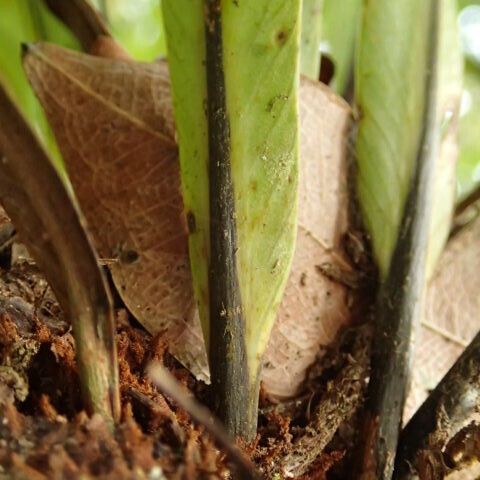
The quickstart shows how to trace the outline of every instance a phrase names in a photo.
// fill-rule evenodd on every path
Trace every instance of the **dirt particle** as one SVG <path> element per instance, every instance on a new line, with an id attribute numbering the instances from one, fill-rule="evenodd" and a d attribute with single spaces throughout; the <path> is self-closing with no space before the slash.
<path id="1" fill-rule="evenodd" d="M 268 103 L 266 107 L 266 111 L 270 113 L 272 113 L 279 103 L 280 102 L 285 102 L 289 99 L 288 95 L 278 94 L 280 95 L 275 95 Z"/>
<path id="2" fill-rule="evenodd" d="M 276 259 L 273 265 L 272 264 L 271 274 L 273 275 L 277 273 L 278 273 L 280 265 L 280 259 Z"/>
<path id="3" fill-rule="evenodd" d="M 289 34 L 288 30 L 284 29 L 282 29 L 277 33 L 276 38 L 277 44 L 281 46 L 285 44 L 288 38 Z"/>
<path id="4" fill-rule="evenodd" d="M 138 252 L 132 249 L 127 249 L 129 250 L 122 251 L 119 258 L 121 263 L 124 264 L 131 264 L 138 260 L 139 256 Z"/>
<path id="5" fill-rule="evenodd" d="M 192 211 L 188 211 L 186 216 L 187 218 L 187 222 L 188 230 L 189 234 L 192 234 L 196 232 L 196 219 L 194 214 Z"/>

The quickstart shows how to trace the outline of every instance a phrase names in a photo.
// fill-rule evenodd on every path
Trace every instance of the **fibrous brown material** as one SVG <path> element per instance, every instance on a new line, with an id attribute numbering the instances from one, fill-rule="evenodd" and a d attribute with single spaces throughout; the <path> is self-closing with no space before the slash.
<path id="1" fill-rule="evenodd" d="M 167 401 L 144 376 L 144 366 L 153 359 L 166 364 L 179 379 L 190 378 L 187 371 L 170 357 L 164 358 L 164 348 L 144 331 L 130 327 L 127 319 L 119 320 L 118 340 L 122 394 L 122 421 L 114 432 L 98 414 L 88 418 L 79 400 L 78 369 L 75 360 L 75 345 L 59 307 L 50 292 L 45 292 L 46 282 L 33 264 L 22 263 L 7 271 L 0 271 L 0 391 L 0 469 L 5 478 L 45 479 L 50 478 L 84 479 L 89 478 L 115 479 L 124 478 L 188 479 L 224 477 L 229 469 L 222 454 L 202 428 L 193 426 L 187 413 Z M 6 383 L 3 373 L 9 371 L 23 382 L 26 398 L 14 398 L 14 393 L 19 391 L 19 383 Z"/>

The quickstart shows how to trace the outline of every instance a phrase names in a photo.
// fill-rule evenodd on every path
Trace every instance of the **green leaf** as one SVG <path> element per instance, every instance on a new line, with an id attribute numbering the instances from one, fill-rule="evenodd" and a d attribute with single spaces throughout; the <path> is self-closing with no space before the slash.
<path id="1" fill-rule="evenodd" d="M 374 0 L 365 3 L 363 8 L 358 55 L 356 65 L 356 98 L 360 117 L 356 147 L 358 166 L 358 195 L 366 226 L 371 236 L 374 254 L 379 267 L 381 278 L 385 279 L 397 240 L 400 224 L 416 161 L 421 133 L 425 101 L 426 74 L 430 2 L 417 0 L 385 1 Z"/>
<path id="2" fill-rule="evenodd" d="M 456 0 L 440 0 L 441 15 L 439 37 L 438 72 L 439 70 L 437 102 L 438 120 L 441 130 L 441 145 L 435 168 L 435 180 L 432 215 L 430 223 L 427 265 L 427 279 L 434 273 L 435 266 L 449 235 L 456 194 L 456 168 L 458 156 L 458 130 L 463 81 L 463 59 L 457 19 Z"/>
<path id="3" fill-rule="evenodd" d="M 258 368 L 259 358 L 265 349 L 288 276 L 295 244 L 298 171 L 298 86 L 299 0 L 243 0 L 238 8 L 234 2 L 226 3 L 224 17 L 224 36 L 227 107 L 231 113 L 232 169 L 237 214 L 239 279 L 246 325 L 248 363 L 252 376 Z"/>
<path id="4" fill-rule="evenodd" d="M 349 82 L 352 73 L 353 67 L 354 48 L 357 37 L 358 25 L 362 4 L 362 0 L 324 0 L 323 23 L 322 33 L 323 39 L 322 54 L 328 55 L 334 63 L 334 75 L 330 85 L 333 90 L 340 94 L 344 94 Z"/>
<path id="5" fill-rule="evenodd" d="M 22 112 L 51 155 L 56 165 L 60 166 L 62 161 L 51 132 L 42 110 L 27 81 L 21 63 L 21 43 L 43 40 L 48 40 L 72 48 L 78 48 L 78 44 L 71 34 L 45 7 L 42 2 L 30 0 L 2 0 L 0 7 L 0 79 L 19 106 Z"/>
<path id="6" fill-rule="evenodd" d="M 323 0 L 303 0 L 302 5 L 302 22 L 301 45 L 301 63 L 300 68 L 302 74 L 314 80 L 318 80 L 320 69 L 320 47 L 322 28 L 322 16 Z"/>
<path id="7" fill-rule="evenodd" d="M 174 111 L 179 142 L 183 199 L 187 217 L 192 219 L 189 238 L 189 252 L 195 292 L 199 307 L 205 339 L 208 346 L 209 333 L 208 322 L 208 263 L 210 247 L 209 232 L 208 165 L 208 134 L 205 110 L 206 94 L 206 80 L 204 67 L 205 51 L 205 35 L 203 21 L 203 9 L 202 0 L 176 0 L 162 2 L 169 56 L 169 65 L 173 88 Z"/>
<path id="8" fill-rule="evenodd" d="M 288 275 L 295 242 L 298 170 L 298 128 L 297 107 L 300 0 L 228 0 L 221 3 L 226 104 L 230 124 L 231 162 L 238 246 L 236 257 L 243 313 L 246 324 L 246 342 L 250 378 L 255 379 L 258 373 L 260 358 L 265 348 Z M 195 293 L 199 305 L 205 338 L 209 340 L 208 270 L 210 262 L 210 224 L 216 220 L 209 218 L 208 131 L 205 109 L 207 94 L 205 63 L 205 37 L 202 0 L 170 0 L 163 2 L 163 7 L 173 88 L 174 106 L 179 142 L 184 203 L 190 222 L 190 254 Z"/>

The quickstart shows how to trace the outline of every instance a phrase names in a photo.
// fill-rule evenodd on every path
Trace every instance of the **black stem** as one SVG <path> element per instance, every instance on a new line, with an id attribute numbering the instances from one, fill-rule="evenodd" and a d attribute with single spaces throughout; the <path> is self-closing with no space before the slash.
<path id="1" fill-rule="evenodd" d="M 361 449 L 360 469 L 365 478 L 388 480 L 392 478 L 396 450 L 407 389 L 414 324 L 420 318 L 422 297 L 425 284 L 425 271 L 434 169 L 440 141 L 436 110 L 437 72 L 438 5 L 435 0 L 431 4 L 430 50 L 426 92 L 428 96 L 425 108 L 424 130 L 414 178 L 406 205 L 399 236 L 387 279 L 380 289 L 376 307 L 376 324 L 372 360 L 372 373 L 369 385 Z"/>
<path id="2" fill-rule="evenodd" d="M 245 322 L 243 316 L 236 261 L 237 244 L 234 193 L 231 175 L 230 142 L 230 127 L 226 103 L 221 20 L 221 0 L 206 0 L 206 60 L 209 145 L 210 246 L 209 287 L 210 344 L 210 366 L 216 413 L 224 423 L 229 434 L 250 439 L 255 435 L 257 418 L 258 386 L 251 393 L 247 364 L 245 337 Z"/>

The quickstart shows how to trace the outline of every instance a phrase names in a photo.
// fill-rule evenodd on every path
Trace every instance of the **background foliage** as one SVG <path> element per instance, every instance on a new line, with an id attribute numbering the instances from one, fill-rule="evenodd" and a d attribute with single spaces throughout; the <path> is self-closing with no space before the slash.
<path id="1" fill-rule="evenodd" d="M 52 134 L 49 128 L 42 109 L 31 88 L 27 81 L 21 62 L 21 43 L 43 40 L 51 41 L 67 47 L 77 49 L 78 43 L 71 33 L 44 7 L 43 2 L 35 0 L 0 0 L 0 80 L 7 88 L 16 101 L 38 136 L 50 152 L 57 165 L 61 165 L 61 159 Z"/>

